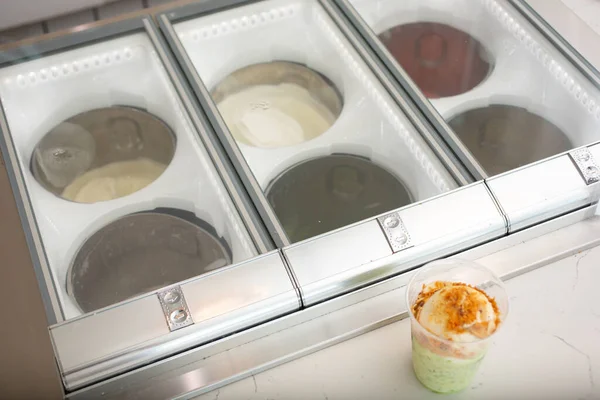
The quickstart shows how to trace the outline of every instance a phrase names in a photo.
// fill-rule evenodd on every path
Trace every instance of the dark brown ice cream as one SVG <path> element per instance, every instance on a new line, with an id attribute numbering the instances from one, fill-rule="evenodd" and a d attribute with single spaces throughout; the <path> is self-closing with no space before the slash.
<path id="1" fill-rule="evenodd" d="M 482 44 L 474 38 L 462 31 L 445 24 L 426 22 L 419 22 L 396 26 L 381 33 L 379 38 L 424 94 L 429 98 L 439 98 L 457 95 L 471 90 L 484 80 L 492 67 L 486 58 L 486 52 Z"/>
<path id="2" fill-rule="evenodd" d="M 489 175 L 495 175 L 529 164 L 571 149 L 573 145 L 568 138 L 558 127 L 541 117 L 519 107 L 504 105 L 492 105 L 487 107 L 469 110 L 454 117 L 448 122 L 450 126 Z"/>
<path id="3" fill-rule="evenodd" d="M 291 242 L 297 242 L 412 203 L 411 196 L 402 182 L 386 170 L 366 159 L 348 155 L 331 155 L 311 159 L 300 163 L 286 170 L 273 180 L 267 189 L 267 197 Z"/>

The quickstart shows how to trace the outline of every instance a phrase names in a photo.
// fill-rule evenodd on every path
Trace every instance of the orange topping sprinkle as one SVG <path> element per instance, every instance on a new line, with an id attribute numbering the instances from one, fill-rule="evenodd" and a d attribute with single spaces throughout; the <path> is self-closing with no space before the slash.
<path id="1" fill-rule="evenodd" d="M 480 338 L 486 338 L 489 334 L 488 330 L 490 321 L 477 321 L 478 315 L 487 305 L 486 300 L 492 307 L 495 313 L 495 327 L 497 328 L 500 323 L 500 314 L 495 299 L 490 297 L 483 291 L 470 285 L 458 282 L 445 282 L 437 281 L 428 285 L 423 285 L 423 288 L 412 307 L 413 312 L 417 320 L 424 305 L 430 297 L 440 290 L 445 289 L 441 295 L 443 301 L 436 304 L 435 314 L 448 316 L 445 318 L 445 328 L 446 332 L 461 334 L 467 331 Z M 484 296 L 473 295 L 473 289 L 483 295 Z"/>

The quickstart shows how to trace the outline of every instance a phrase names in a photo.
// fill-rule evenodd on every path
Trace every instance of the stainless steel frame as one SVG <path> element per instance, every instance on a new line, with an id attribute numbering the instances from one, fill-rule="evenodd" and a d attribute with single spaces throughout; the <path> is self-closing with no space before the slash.
<path id="1" fill-rule="evenodd" d="M 502 208 L 508 222 L 508 231 L 512 233 L 592 204 L 597 200 L 596 185 L 588 185 L 568 153 L 547 160 L 541 161 L 501 175 L 487 179 L 486 183 Z M 595 145 L 588 148 L 598 147 Z"/>
<path id="2" fill-rule="evenodd" d="M 290 313 L 300 308 L 299 297 L 288 276 L 280 252 L 275 252 L 175 285 L 181 288 L 194 323 L 182 329 L 171 331 L 163 313 L 159 294 L 149 294 L 123 304 L 50 327 L 50 332 L 64 383 L 68 390 L 74 390 L 194 347 L 202 345 L 222 337 Z M 223 296 L 223 292 L 227 292 L 229 296 Z"/>
<path id="3" fill-rule="evenodd" d="M 409 270 L 434 259 L 447 256 L 506 235 L 506 222 L 484 182 L 480 182 L 453 191 L 418 204 L 405 207 L 394 213 L 404 224 L 405 235 L 398 237 L 403 241 L 410 238 L 410 245 L 394 250 L 395 237 L 386 236 L 376 218 L 344 228 L 324 236 L 287 247 L 283 251 L 287 260 L 297 276 L 305 306 L 310 306 Z"/>

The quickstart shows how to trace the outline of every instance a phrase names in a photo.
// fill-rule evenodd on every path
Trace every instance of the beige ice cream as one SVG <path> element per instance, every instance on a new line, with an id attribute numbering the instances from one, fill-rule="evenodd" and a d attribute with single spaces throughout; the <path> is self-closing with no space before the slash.
<path id="1" fill-rule="evenodd" d="M 310 94 L 308 90 L 298 85 L 289 83 L 283 83 L 276 85 L 260 85 L 252 86 L 228 96 L 219 103 L 218 107 L 223 117 L 236 140 L 257 147 L 269 148 L 295 145 L 314 138 L 322 134 L 334 124 L 336 118 L 327 107 L 319 102 Z"/>
<path id="2" fill-rule="evenodd" d="M 63 190 L 62 197 L 69 200 L 82 203 L 92 203 L 110 200 L 125 196 L 133 193 L 147 186 L 160 176 L 166 168 L 166 165 L 154 161 L 146 158 L 141 158 L 136 160 L 116 162 L 88 171 L 78 177 Z"/>
<path id="3" fill-rule="evenodd" d="M 435 282 L 435 283 L 425 286 L 417 299 L 414 309 L 415 315 L 420 324 L 427 330 L 438 337 L 451 341 L 464 343 L 473 342 L 490 336 L 496 329 L 500 321 L 495 302 L 480 290 L 462 283 Z"/>

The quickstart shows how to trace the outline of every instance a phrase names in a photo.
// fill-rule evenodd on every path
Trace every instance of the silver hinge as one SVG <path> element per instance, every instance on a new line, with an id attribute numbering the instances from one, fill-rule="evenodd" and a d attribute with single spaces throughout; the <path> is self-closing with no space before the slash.
<path id="1" fill-rule="evenodd" d="M 582 148 L 570 152 L 569 154 L 571 158 L 577 167 L 581 175 L 585 181 L 587 185 L 589 185 L 600 181 L 600 169 L 594 158 L 592 154 L 588 148 Z"/>
<path id="2" fill-rule="evenodd" d="M 410 235 L 403 223 L 399 213 L 395 212 L 378 218 L 378 222 L 387 238 L 388 242 L 394 253 L 395 253 L 413 246 Z"/>
<path id="3" fill-rule="evenodd" d="M 192 317 L 189 310 L 180 286 L 176 286 L 157 293 L 166 320 L 169 327 L 170 331 L 174 331 L 190 325 L 194 324 Z"/>

